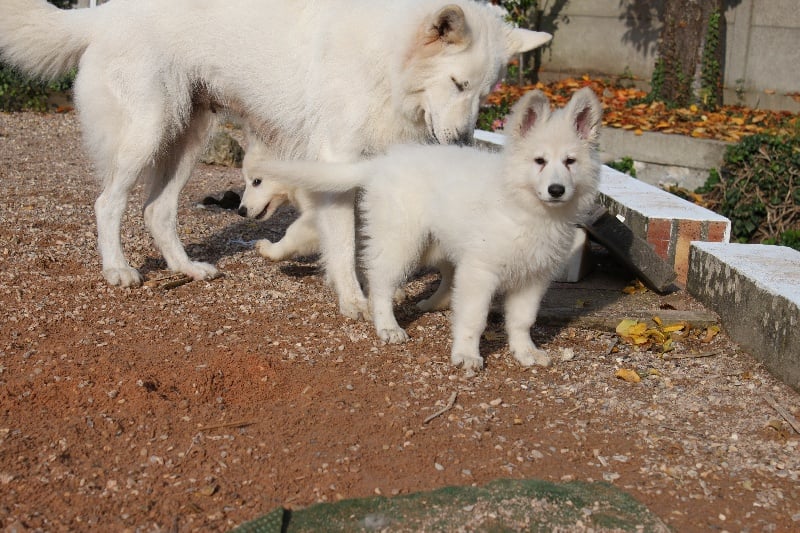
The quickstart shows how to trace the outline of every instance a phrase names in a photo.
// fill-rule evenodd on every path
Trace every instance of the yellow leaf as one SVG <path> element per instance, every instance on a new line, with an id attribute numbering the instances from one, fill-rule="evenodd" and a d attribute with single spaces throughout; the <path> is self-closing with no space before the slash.
<path id="1" fill-rule="evenodd" d="M 669 333 L 683 330 L 686 326 L 687 325 L 683 323 L 679 323 L 677 324 L 670 325 L 662 328 L 664 333 Z"/>
<path id="2" fill-rule="evenodd" d="M 718 325 L 713 325 L 708 327 L 705 331 L 705 335 L 700 341 L 704 343 L 711 342 L 715 336 L 719 333 L 720 329 Z"/>
<path id="3" fill-rule="evenodd" d="M 663 324 L 662 320 L 658 316 L 654 316 L 652 319 L 658 326 L 662 326 Z"/>
<path id="4" fill-rule="evenodd" d="M 617 325 L 616 330 L 616 334 L 623 336 L 629 336 L 629 330 L 639 322 L 633 319 L 624 319 Z"/>
<path id="5" fill-rule="evenodd" d="M 628 369 L 620 369 L 615 372 L 615 377 L 622 379 L 627 382 L 632 383 L 638 383 L 641 381 L 641 377 L 634 370 Z"/>

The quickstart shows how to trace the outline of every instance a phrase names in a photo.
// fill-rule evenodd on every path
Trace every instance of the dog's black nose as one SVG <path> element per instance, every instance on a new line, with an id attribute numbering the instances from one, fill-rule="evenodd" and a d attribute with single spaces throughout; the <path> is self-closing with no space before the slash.
<path id="1" fill-rule="evenodd" d="M 237 212 L 238 212 L 239 215 L 243 217 L 247 217 L 248 212 L 246 207 L 242 206 L 240 206 Z"/>
<path id="2" fill-rule="evenodd" d="M 456 138 L 454 139 L 453 144 L 460 146 L 472 146 L 474 142 L 474 137 L 473 132 L 469 131 L 465 132 L 460 132 Z"/>
<path id="3" fill-rule="evenodd" d="M 551 184 L 548 188 L 548 192 L 552 198 L 559 198 L 563 196 L 566 190 L 564 186 L 560 184 Z"/>

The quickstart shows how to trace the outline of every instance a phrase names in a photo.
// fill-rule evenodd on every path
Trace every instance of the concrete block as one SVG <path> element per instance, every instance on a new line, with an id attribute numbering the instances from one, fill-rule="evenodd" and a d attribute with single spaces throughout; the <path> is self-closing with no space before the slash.
<path id="1" fill-rule="evenodd" d="M 608 167 L 602 169 L 599 202 L 634 232 L 634 234 L 645 239 L 654 249 L 657 254 L 675 269 L 678 283 L 685 284 L 687 280 L 690 242 L 696 241 L 729 242 L 731 225 L 727 218 L 649 184 L 642 182 Z"/>
<path id="2" fill-rule="evenodd" d="M 800 252 L 787 247 L 766 245 L 693 242 L 690 251 L 690 265 L 687 288 L 690 293 L 720 316 L 721 322 L 729 337 L 749 352 L 777 377 L 795 389 L 800 391 Z"/>

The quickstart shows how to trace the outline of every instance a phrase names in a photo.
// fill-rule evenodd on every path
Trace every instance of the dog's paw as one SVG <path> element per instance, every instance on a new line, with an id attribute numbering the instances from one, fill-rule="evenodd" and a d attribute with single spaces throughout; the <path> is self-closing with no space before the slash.
<path id="1" fill-rule="evenodd" d="M 218 269 L 213 265 L 203 262 L 192 262 L 185 268 L 180 269 L 181 272 L 187 276 L 195 280 L 203 280 L 214 279 L 220 275 Z"/>
<path id="2" fill-rule="evenodd" d="M 456 367 L 460 367 L 467 371 L 476 370 L 480 370 L 484 367 L 484 362 L 483 358 L 479 356 L 456 353 L 451 354 L 451 363 Z"/>
<path id="3" fill-rule="evenodd" d="M 255 246 L 256 251 L 263 257 L 273 261 L 280 261 L 287 258 L 277 249 L 277 245 L 266 239 L 256 241 Z"/>
<path id="4" fill-rule="evenodd" d="M 341 314 L 350 319 L 360 321 L 358 320 L 363 320 L 367 321 L 371 320 L 371 315 L 367 301 L 363 298 L 340 299 L 339 304 Z"/>
<path id="5" fill-rule="evenodd" d="M 423 312 L 427 312 L 440 311 L 445 310 L 449 308 L 449 301 L 444 301 L 436 299 L 432 297 L 419 301 L 416 305 L 417 309 Z"/>
<path id="6" fill-rule="evenodd" d="M 550 356 L 543 350 L 533 347 L 531 347 L 524 350 L 514 351 L 513 354 L 516 360 L 523 366 L 527 367 L 535 365 L 546 367 L 550 366 L 552 361 Z"/>
<path id="7" fill-rule="evenodd" d="M 395 328 L 389 328 L 376 330 L 380 339 L 386 343 L 391 344 L 397 344 L 406 342 L 411 339 L 408 334 L 402 328 L 399 327 Z"/>
<path id="8" fill-rule="evenodd" d="M 103 275 L 109 284 L 122 287 L 136 287 L 142 284 L 142 278 L 141 274 L 137 270 L 130 267 L 126 267 L 122 268 L 109 268 L 103 270 Z"/>

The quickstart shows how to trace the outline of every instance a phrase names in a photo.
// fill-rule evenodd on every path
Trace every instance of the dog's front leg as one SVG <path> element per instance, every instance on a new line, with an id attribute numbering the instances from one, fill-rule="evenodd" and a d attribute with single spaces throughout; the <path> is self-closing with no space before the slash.
<path id="1" fill-rule="evenodd" d="M 524 366 L 538 365 L 543 366 L 549 366 L 551 362 L 549 355 L 544 351 L 537 348 L 531 338 L 531 329 L 537 316 L 541 301 L 549 284 L 545 280 L 536 279 L 526 286 L 509 291 L 506 295 L 505 302 L 505 315 L 506 329 L 509 341 L 510 350 L 519 363 Z"/>
<path id="2" fill-rule="evenodd" d="M 358 281 L 356 273 L 355 218 L 355 192 L 331 194 L 321 194 L 318 199 L 317 220 L 323 262 L 326 270 L 326 275 L 338 295 L 340 311 L 343 315 L 356 320 L 370 318 L 368 304 Z"/>
<path id="3" fill-rule="evenodd" d="M 477 266 L 458 265 L 455 272 L 452 298 L 453 320 L 452 328 L 453 342 L 451 357 L 452 364 L 468 370 L 475 370 L 483 368 L 483 361 L 479 351 L 479 342 L 486 325 L 486 321 L 492 298 L 497 287 L 498 281 L 497 276 L 492 272 Z"/>

